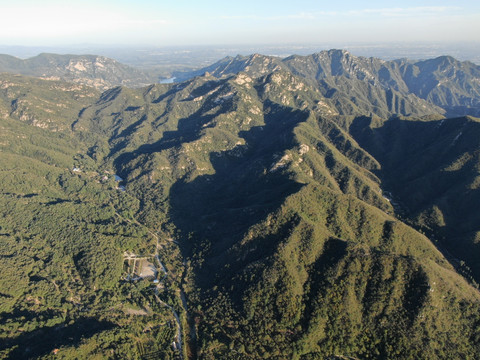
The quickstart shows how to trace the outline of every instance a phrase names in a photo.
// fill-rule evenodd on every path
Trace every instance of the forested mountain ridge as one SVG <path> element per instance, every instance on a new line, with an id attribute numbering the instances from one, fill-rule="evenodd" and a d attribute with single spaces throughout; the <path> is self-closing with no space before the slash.
<path id="1" fill-rule="evenodd" d="M 2 282 L 0 319 L 3 333 L 2 357 L 48 357 L 53 349 L 66 356 L 82 356 L 146 358 L 150 356 L 175 357 L 169 346 L 175 335 L 166 323 L 175 321 L 169 308 L 156 300 L 155 295 L 181 313 L 185 357 L 192 359 L 232 358 L 319 359 L 335 356 L 362 358 L 475 358 L 480 346 L 478 329 L 480 293 L 472 284 L 478 279 L 476 240 L 480 231 L 474 204 L 479 195 L 478 120 L 473 118 L 442 119 L 439 108 L 416 96 L 400 98 L 404 106 L 385 107 L 387 97 L 374 100 L 379 82 L 366 85 L 354 58 L 348 68 L 326 76 L 323 82 L 306 75 L 308 60 L 295 72 L 277 59 L 253 54 L 242 67 L 242 58 L 229 59 L 237 69 L 232 75 L 227 68 L 175 84 L 157 84 L 138 89 L 116 87 L 101 93 L 89 87 L 2 74 L 1 133 L 2 219 L 0 223 Z M 157 248 L 170 273 L 162 281 L 163 291 L 154 292 L 147 281 L 123 282 L 122 254 L 153 254 Z M 346 84 L 350 77 L 367 92 L 360 104 L 343 89 L 336 96 L 324 91 L 329 84 Z M 47 339 L 65 327 L 65 337 L 35 345 L 35 338 Z M 181 302 L 176 288 L 186 293 L 186 306 Z M 391 117 L 410 114 L 409 106 L 418 117 Z M 365 66 L 383 66 L 370 59 Z M 24 344 L 33 343 L 29 356 Z M 119 174 L 122 188 L 112 175 Z M 70 336 L 76 329 L 83 337 Z M 458 215 L 466 206 L 471 212 Z M 61 103 L 67 104 L 64 117 Z"/>

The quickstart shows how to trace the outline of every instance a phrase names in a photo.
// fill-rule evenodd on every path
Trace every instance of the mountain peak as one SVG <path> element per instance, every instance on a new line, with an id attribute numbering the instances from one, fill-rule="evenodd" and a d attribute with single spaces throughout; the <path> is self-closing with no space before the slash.
<path id="1" fill-rule="evenodd" d="M 352 56 L 352 54 L 348 51 L 344 49 L 331 49 L 326 51 L 330 56 L 335 56 L 333 55 L 340 56 Z"/>

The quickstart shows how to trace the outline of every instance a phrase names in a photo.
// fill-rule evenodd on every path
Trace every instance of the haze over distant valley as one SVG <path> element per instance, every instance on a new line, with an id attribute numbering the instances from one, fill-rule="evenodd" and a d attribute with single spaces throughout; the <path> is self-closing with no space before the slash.
<path id="1" fill-rule="evenodd" d="M 306 55 L 329 49 L 345 49 L 358 56 L 374 57 L 386 60 L 405 58 L 416 60 L 428 59 L 444 55 L 449 55 L 463 61 L 471 61 L 480 65 L 480 43 L 470 42 L 454 42 L 448 43 L 432 42 L 361 43 L 344 41 L 340 42 L 311 44 L 257 45 L 246 45 L 172 46 L 166 47 L 144 46 L 140 47 L 132 45 L 128 46 L 100 45 L 54 46 L 12 46 L 0 45 L 0 53 L 12 55 L 24 59 L 36 56 L 41 53 L 70 54 L 82 55 L 87 54 L 102 55 L 134 67 L 145 70 L 153 71 L 161 77 L 168 78 L 176 71 L 183 71 L 201 68 L 210 65 L 226 56 L 247 55 L 257 53 L 281 57 L 286 57 L 290 55 Z"/>

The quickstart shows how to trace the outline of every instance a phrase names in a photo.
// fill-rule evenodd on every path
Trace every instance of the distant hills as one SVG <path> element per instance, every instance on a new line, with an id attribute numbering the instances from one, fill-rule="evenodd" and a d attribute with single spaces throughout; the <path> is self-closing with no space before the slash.
<path id="1" fill-rule="evenodd" d="M 153 83 L 158 82 L 158 77 L 147 72 L 136 69 L 118 62 L 112 59 L 103 56 L 91 55 L 61 55 L 44 53 L 37 56 L 24 60 L 8 55 L 0 55 L 0 72 L 4 72 L 39 77 L 45 79 L 69 81 L 94 87 L 98 89 L 103 90 L 117 86 L 140 87 Z"/>
<path id="2" fill-rule="evenodd" d="M 480 350 L 480 268 L 478 264 L 480 231 L 480 119 L 465 115 L 478 113 L 478 66 L 444 57 L 422 62 L 393 61 L 356 57 L 339 49 L 306 56 L 293 56 L 283 59 L 256 54 L 224 59 L 200 72 L 184 74 L 185 80 L 174 84 L 153 84 L 140 88 L 116 86 L 103 91 L 76 83 L 8 74 L 0 74 L 0 251 L 0 326 L 2 334 L 0 356 L 46 358 L 56 349 L 67 357 L 174 358 L 171 308 L 181 315 L 186 359 L 323 359 L 334 358 L 427 359 L 476 358 Z M 124 251 L 147 254 L 159 251 L 169 274 L 155 291 L 151 284 L 122 282 Z M 65 336 L 53 336 L 65 328 Z M 122 178 L 121 189 L 114 173 Z"/>

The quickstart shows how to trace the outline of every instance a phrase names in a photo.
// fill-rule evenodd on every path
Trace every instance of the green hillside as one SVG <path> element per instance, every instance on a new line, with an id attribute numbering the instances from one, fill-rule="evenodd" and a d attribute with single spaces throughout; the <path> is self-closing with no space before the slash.
<path id="1" fill-rule="evenodd" d="M 92 134 L 78 137 L 70 132 L 81 108 L 98 100 L 99 94 L 93 89 L 71 84 L 6 75 L 2 79 L 2 116 L 0 120 L 0 178 L 1 182 L 0 203 L 0 266 L 2 273 L 0 281 L 0 321 L 1 333 L 0 357 L 9 359 L 32 358 L 51 358 L 53 350 L 65 358 L 113 357 L 135 358 L 140 350 L 152 353 L 166 359 L 173 359 L 175 355 L 170 348 L 174 331 L 166 325 L 174 322 L 172 312 L 155 302 L 154 293 L 142 283 L 137 284 L 124 282 L 123 253 L 127 251 L 142 253 L 153 252 L 155 240 L 148 229 L 132 220 L 132 214 L 138 206 L 138 200 L 118 190 L 111 171 L 109 175 L 102 166 L 88 155 L 90 147 L 95 146 L 95 138 Z M 157 337 L 164 340 L 157 343 L 151 341 Z M 137 310 L 141 315 L 133 316 Z"/>
<path id="2" fill-rule="evenodd" d="M 230 59 L 208 74 L 174 84 L 158 84 L 138 89 L 115 87 L 101 93 L 83 85 L 1 74 L 0 119 L 0 215 L 0 290 L 1 358 L 76 358 L 175 359 L 325 359 L 329 358 L 422 359 L 476 359 L 480 345 L 478 329 L 480 294 L 476 286 L 480 274 L 475 262 L 478 236 L 479 121 L 470 117 L 444 119 L 440 108 L 409 92 L 406 83 L 390 91 L 377 80 L 368 81 L 365 70 L 376 71 L 393 84 L 403 79 L 394 74 L 402 65 L 352 57 L 345 52 L 333 51 L 325 55 L 280 60 L 259 55 Z M 159 274 L 146 277 L 149 262 Z M 327 62 L 331 72 L 320 75 Z"/>

